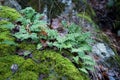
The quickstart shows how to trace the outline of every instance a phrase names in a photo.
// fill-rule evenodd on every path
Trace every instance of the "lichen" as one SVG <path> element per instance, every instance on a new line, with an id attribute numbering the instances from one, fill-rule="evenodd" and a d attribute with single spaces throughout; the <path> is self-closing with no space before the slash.
<path id="1" fill-rule="evenodd" d="M 20 13 L 16 11 L 16 10 L 6 6 L 0 6 L 0 18 L 1 18 L 5 19 L 3 18 L 10 20 L 8 21 L 12 21 L 12 22 L 19 18 L 20 17 L 22 16 L 19 14 Z"/>
<path id="2" fill-rule="evenodd" d="M 22 57 L 16 55 L 12 56 L 8 56 L 2 57 L 0 59 L 0 80 L 4 80 L 8 78 L 10 78 L 12 80 L 38 80 L 38 78 L 42 78 L 39 76 L 43 75 L 43 80 L 63 80 L 61 79 L 70 80 L 87 80 L 89 79 L 84 76 L 82 76 L 82 75 L 72 63 L 66 58 L 65 58 L 62 56 L 57 52 L 48 50 L 43 50 L 45 51 L 37 51 L 33 52 L 33 58 L 25 59 Z M 10 68 L 12 64 L 16 64 L 18 65 L 18 69 L 15 74 L 12 74 L 12 72 Z M 37 61 L 39 62 L 36 62 Z"/>

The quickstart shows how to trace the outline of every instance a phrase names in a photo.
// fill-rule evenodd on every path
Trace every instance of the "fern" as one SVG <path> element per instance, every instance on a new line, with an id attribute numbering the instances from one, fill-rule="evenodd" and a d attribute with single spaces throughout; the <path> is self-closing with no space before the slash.
<path id="1" fill-rule="evenodd" d="M 48 24 L 44 21 L 37 21 L 33 23 L 30 27 L 30 31 L 35 32 L 39 32 L 46 29 L 47 25 L 45 24 Z"/>
<path id="2" fill-rule="evenodd" d="M 56 39 L 59 35 L 57 31 L 55 30 L 47 29 L 46 32 L 47 32 L 48 40 L 52 40 Z"/>
<path id="3" fill-rule="evenodd" d="M 13 41 L 5 40 L 1 42 L 0 43 L 0 44 L 4 44 L 17 46 L 17 44 Z"/>
<path id="4" fill-rule="evenodd" d="M 40 20 L 40 19 L 42 15 L 42 14 L 37 13 L 29 7 L 29 8 L 22 10 L 23 17 L 22 17 L 17 21 L 21 21 L 22 22 L 22 26 L 20 27 L 20 31 L 12 35 L 18 39 L 22 40 L 23 41 L 28 39 L 32 39 L 32 41 L 36 42 L 38 44 L 37 47 L 38 50 L 42 48 L 45 45 L 41 45 L 44 43 L 40 42 L 40 41 L 44 39 L 46 41 L 45 44 L 48 44 L 46 45 L 52 48 L 55 47 L 59 49 L 61 52 L 64 49 L 66 49 L 70 51 L 73 55 L 73 59 L 74 63 L 76 63 L 80 71 L 82 71 L 86 73 L 87 73 L 87 70 L 93 70 L 94 68 L 94 64 L 95 64 L 93 60 L 90 56 L 86 55 L 85 52 L 87 52 L 91 51 L 91 46 L 89 46 L 89 43 L 93 40 L 89 37 L 91 36 L 90 33 L 86 32 L 83 32 L 80 26 L 76 25 L 77 24 L 72 23 L 68 25 L 67 24 L 66 22 L 62 22 L 62 23 L 64 27 L 63 29 L 68 31 L 67 33 L 62 36 L 60 35 L 59 31 L 51 29 L 48 26 L 47 28 L 47 23 L 44 21 Z M 74 54 L 75 53 L 78 55 L 74 56 Z"/>
<path id="5" fill-rule="evenodd" d="M 36 13 L 34 9 L 31 8 L 33 7 L 28 7 L 24 9 L 19 12 L 27 19 L 32 19 L 33 15 Z"/>

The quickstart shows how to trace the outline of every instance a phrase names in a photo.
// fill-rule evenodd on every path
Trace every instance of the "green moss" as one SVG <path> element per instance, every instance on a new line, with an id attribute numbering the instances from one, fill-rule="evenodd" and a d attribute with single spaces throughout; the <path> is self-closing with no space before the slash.
<path id="1" fill-rule="evenodd" d="M 7 28 L 7 24 L 11 23 L 10 22 L 2 20 L 1 22 L 0 20 L 0 58 L 2 56 L 6 56 L 14 53 L 16 48 L 16 47 L 7 43 L 8 41 L 10 42 L 14 42 L 15 38 L 14 40 L 14 36 L 13 38 L 12 36 L 9 29 Z M 5 42 L 6 40 L 7 42 Z"/>
<path id="2" fill-rule="evenodd" d="M 31 43 L 25 42 L 21 42 L 23 43 L 18 44 L 18 47 L 23 50 L 34 51 L 36 49 L 36 45 Z"/>
<path id="3" fill-rule="evenodd" d="M 6 56 L 4 57 L 0 57 L 0 80 L 6 80 L 7 77 L 11 76 L 12 73 L 10 67 L 11 69 L 12 64 L 18 64 L 19 65 L 23 63 L 24 61 L 25 60 L 21 57 L 17 56 Z"/>
<path id="4" fill-rule="evenodd" d="M 16 47 L 11 45 L 4 44 L 0 44 L 0 57 L 11 55 L 15 54 L 15 51 Z"/>
<path id="5" fill-rule="evenodd" d="M 38 80 L 38 75 L 31 71 L 24 71 L 20 73 L 13 76 L 14 77 L 10 80 Z"/>
<path id="6" fill-rule="evenodd" d="M 14 40 L 14 36 L 13 38 L 12 36 L 9 29 L 11 29 L 11 25 L 12 27 L 11 22 L 8 22 L 11 21 L 14 21 L 21 16 L 17 11 L 11 8 L 3 6 L 0 6 L 0 18 L 7 19 L 8 19 L 10 20 L 8 21 L 6 20 L 0 20 L 0 57 L 5 56 L 12 54 L 14 54 L 16 47 L 9 44 L 7 43 L 9 42 L 6 43 L 5 41 L 14 42 L 15 38 Z"/>
<path id="7" fill-rule="evenodd" d="M 16 11 L 16 10 L 6 6 L 0 6 L 0 17 L 3 18 L 9 19 L 10 21 L 14 21 L 20 17 L 22 16 Z"/>
<path id="8" fill-rule="evenodd" d="M 16 48 L 14 47 L 16 46 L 13 46 L 4 42 L 5 41 L 7 41 L 14 42 L 15 38 L 14 40 L 14 36 L 13 38 L 9 30 L 10 29 L 5 28 L 5 26 L 3 24 L 8 23 L 3 21 L 3 23 L 0 21 L 0 25 L 1 23 L 0 28 L 0 57 L 3 56 L 10 55 L 8 54 L 13 54 L 14 53 Z"/>
<path id="9" fill-rule="evenodd" d="M 5 20 L 1 20 L 0 23 L 0 25 L 4 25 L 9 24 L 11 23 Z"/>
<path id="10" fill-rule="evenodd" d="M 36 52 L 38 53 L 34 54 L 34 57 L 39 60 L 41 64 L 40 64 L 41 69 L 42 68 L 41 66 L 43 66 L 43 69 L 39 73 L 43 74 L 47 74 L 49 79 L 50 80 L 52 76 L 52 80 L 55 78 L 57 78 L 57 80 L 61 80 L 62 78 L 66 78 L 66 80 L 81 80 L 85 78 L 86 77 L 81 76 L 80 72 L 75 67 L 67 58 L 65 58 L 56 52 L 52 51 L 45 51 L 47 50 L 43 51 L 40 53 Z M 42 72 L 44 71 L 44 73 L 40 73 Z M 87 80 L 87 79 L 88 78 L 84 79 Z M 39 55 L 39 59 L 38 57 Z M 45 72 L 46 71 L 48 72 Z"/>
<path id="11" fill-rule="evenodd" d="M 46 51 L 35 51 L 33 54 L 33 59 L 26 59 L 26 60 L 23 58 L 19 56 L 9 56 L 1 57 L 0 60 L 0 80 L 4 80 L 8 78 L 9 76 L 11 80 L 38 80 L 38 79 L 40 75 L 44 75 L 44 76 L 43 80 L 63 80 L 61 79 L 70 80 L 87 80 L 89 79 L 84 76 L 82 76 L 82 75 L 72 63 L 66 58 L 65 58 L 58 53 L 53 51 L 48 51 L 44 50 Z M 13 75 L 12 74 L 12 70 L 11 72 L 10 68 L 12 64 L 17 64 L 19 68 L 18 68 L 17 72 Z M 37 60 L 39 63 L 34 62 Z"/>

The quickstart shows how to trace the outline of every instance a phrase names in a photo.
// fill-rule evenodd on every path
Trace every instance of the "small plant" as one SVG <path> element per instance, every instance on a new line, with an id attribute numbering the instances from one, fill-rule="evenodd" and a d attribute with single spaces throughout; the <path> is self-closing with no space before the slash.
<path id="1" fill-rule="evenodd" d="M 89 43 L 93 40 L 90 37 L 90 33 L 86 32 L 83 32 L 80 26 L 76 25 L 77 24 L 71 23 L 68 27 L 66 23 L 62 23 L 63 29 L 63 30 L 67 32 L 65 33 L 60 32 L 56 29 L 51 29 L 48 27 L 46 22 L 40 19 L 44 16 L 34 11 L 32 8 L 29 7 L 21 11 L 21 13 L 24 16 L 17 20 L 19 21 L 23 24 L 20 26 L 19 32 L 16 32 L 13 36 L 22 41 L 24 41 L 30 39 L 34 42 L 38 44 L 36 49 L 41 49 L 43 47 L 55 47 L 61 51 L 65 49 L 69 50 L 72 54 L 73 56 L 73 60 L 71 61 L 77 65 L 79 70 L 84 72 L 87 73 L 87 70 L 93 70 L 94 68 L 95 63 L 90 56 L 85 54 L 85 52 L 87 52 L 91 51 L 91 46 L 89 46 Z"/>

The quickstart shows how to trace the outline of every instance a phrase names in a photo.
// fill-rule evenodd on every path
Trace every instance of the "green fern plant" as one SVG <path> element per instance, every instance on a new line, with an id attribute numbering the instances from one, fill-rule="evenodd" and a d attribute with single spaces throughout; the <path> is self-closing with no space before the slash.
<path id="1" fill-rule="evenodd" d="M 40 19 L 41 15 L 37 13 L 33 10 L 31 8 L 27 8 L 27 9 L 22 10 L 23 17 L 17 20 L 22 22 L 22 26 L 20 27 L 20 31 L 12 35 L 18 39 L 22 40 L 22 41 L 26 40 L 30 38 L 32 39 L 32 41 L 36 42 L 38 44 L 37 47 L 38 50 L 42 48 L 43 47 L 42 42 L 39 41 L 44 40 L 46 41 L 43 43 L 47 44 L 47 46 L 51 47 L 55 47 L 59 49 L 61 51 L 65 49 L 69 50 L 72 53 L 73 57 L 72 63 L 73 62 L 79 66 L 78 70 L 85 72 L 83 73 L 87 73 L 87 70 L 93 70 L 95 63 L 90 56 L 85 54 L 85 52 L 90 52 L 91 50 L 91 46 L 89 46 L 89 43 L 93 40 L 90 37 L 90 33 L 86 32 L 83 32 L 80 26 L 77 25 L 73 23 L 69 24 L 71 25 L 65 26 L 67 25 L 66 23 L 62 23 L 64 28 L 64 30 L 68 31 L 65 35 L 64 33 L 62 37 L 59 32 L 60 31 L 58 31 L 54 29 L 49 29 L 51 28 L 47 27 L 47 23 L 41 20 Z M 77 54 L 78 55 L 73 55 L 75 54 Z"/>

